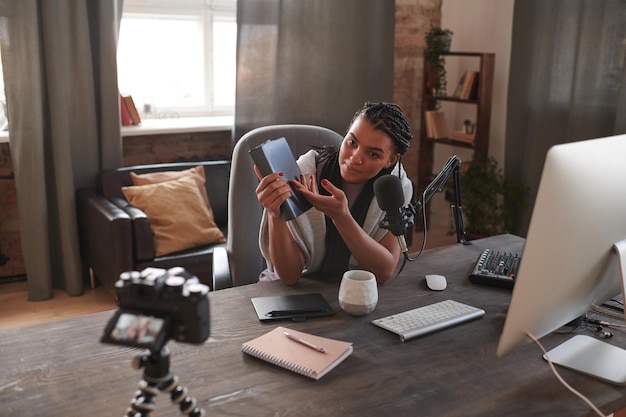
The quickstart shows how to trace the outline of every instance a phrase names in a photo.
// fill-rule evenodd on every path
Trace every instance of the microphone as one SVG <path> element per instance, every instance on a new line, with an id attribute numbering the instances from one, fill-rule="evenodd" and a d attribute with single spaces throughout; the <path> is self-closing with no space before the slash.
<path id="1" fill-rule="evenodd" d="M 408 205 L 404 207 L 404 195 L 401 181 L 399 177 L 389 174 L 380 176 L 374 181 L 373 189 L 378 205 L 385 213 L 384 219 L 380 221 L 379 226 L 392 232 L 397 238 L 405 259 L 411 261 L 417 260 L 425 246 L 426 240 L 426 214 L 424 211 L 424 238 L 422 248 L 416 257 L 409 257 L 405 236 L 408 227 L 413 224 L 414 215 L 421 211 L 436 192 L 440 193 L 451 175 L 454 183 L 455 204 L 452 206 L 453 218 L 457 236 L 457 242 L 467 245 L 471 244 L 467 239 L 465 233 L 461 206 L 460 169 L 461 162 L 457 155 L 450 157 L 442 169 L 421 194 L 421 198 L 416 201 L 410 201 Z"/>
<path id="2" fill-rule="evenodd" d="M 400 178 L 391 174 L 387 174 L 376 179 L 373 185 L 374 193 L 379 207 L 386 213 L 384 218 L 380 223 L 380 227 L 388 230 L 396 236 L 401 249 L 405 256 L 408 252 L 408 248 L 406 243 L 405 234 L 408 226 L 413 223 L 413 217 L 412 213 L 404 208 L 404 195 Z"/>

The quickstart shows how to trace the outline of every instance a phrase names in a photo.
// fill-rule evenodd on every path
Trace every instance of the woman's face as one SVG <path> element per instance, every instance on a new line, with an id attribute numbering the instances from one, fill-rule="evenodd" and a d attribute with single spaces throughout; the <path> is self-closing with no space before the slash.
<path id="1" fill-rule="evenodd" d="M 339 156 L 340 172 L 342 177 L 345 182 L 355 184 L 364 183 L 375 176 L 384 168 L 393 166 L 398 160 L 400 155 L 395 152 L 394 143 L 392 139 L 380 130 L 376 130 L 371 123 L 360 117 L 353 122 L 340 147 Z"/>

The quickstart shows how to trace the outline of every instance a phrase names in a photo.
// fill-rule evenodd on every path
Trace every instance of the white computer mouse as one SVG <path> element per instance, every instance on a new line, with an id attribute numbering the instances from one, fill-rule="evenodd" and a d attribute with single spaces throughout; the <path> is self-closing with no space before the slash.
<path id="1" fill-rule="evenodd" d="M 429 289 L 433 290 L 438 291 L 444 290 L 447 286 L 447 282 L 446 279 L 443 275 L 433 274 L 429 274 L 425 276 L 426 280 L 426 283 Z"/>

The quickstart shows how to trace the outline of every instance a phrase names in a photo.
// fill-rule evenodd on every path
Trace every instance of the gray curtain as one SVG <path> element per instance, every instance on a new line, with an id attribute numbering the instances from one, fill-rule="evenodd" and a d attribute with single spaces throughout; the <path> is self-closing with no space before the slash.
<path id="1" fill-rule="evenodd" d="M 523 226 L 517 233 L 523 236 L 526 234 L 547 150 L 556 144 L 626 133 L 626 79 L 625 62 L 626 40 L 626 0 L 525 0 L 515 2 L 508 100 L 507 132 L 505 164 L 507 178 L 522 182 L 530 187 L 529 206 L 521 222 Z"/>
<path id="2" fill-rule="evenodd" d="M 287 123 L 313 124 L 329 128 L 343 134 L 355 112 L 367 101 L 391 101 L 393 97 L 394 27 L 395 0 L 238 0 L 237 7 L 238 22 L 237 81 L 234 140 L 238 140 L 246 132 L 260 126 Z"/>
<path id="3" fill-rule="evenodd" d="M 81 265 L 76 218 L 75 190 L 84 187 L 94 187 L 97 171 L 122 166 L 122 158 L 116 61 L 117 36 L 122 10 L 122 0 L 0 0 L 2 58 L 8 107 L 11 154 L 17 190 L 22 250 L 24 257 L 30 301 L 52 298 L 52 289 L 63 289 L 70 295 L 82 295 L 86 275 Z"/>

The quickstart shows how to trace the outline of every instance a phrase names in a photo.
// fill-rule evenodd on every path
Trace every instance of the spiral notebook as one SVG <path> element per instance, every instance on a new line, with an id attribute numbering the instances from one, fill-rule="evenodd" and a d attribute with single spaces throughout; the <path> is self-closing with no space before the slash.
<path id="1" fill-rule="evenodd" d="M 247 354 L 270 363 L 316 380 L 324 376 L 349 356 L 353 350 L 352 343 L 318 336 L 278 326 L 274 329 L 256 338 L 242 344 L 242 351 Z M 323 353 L 311 347 L 287 337 L 285 332 L 308 343 L 323 349 Z"/>

